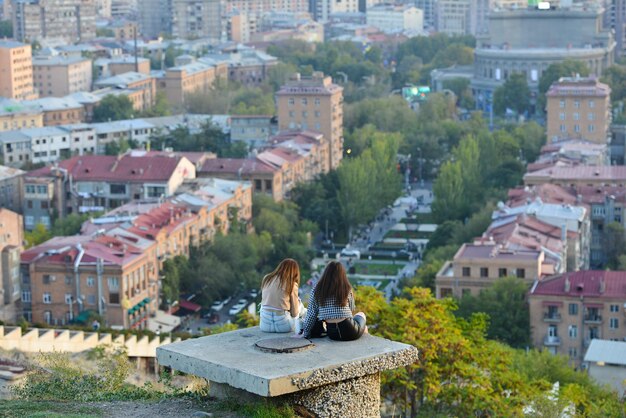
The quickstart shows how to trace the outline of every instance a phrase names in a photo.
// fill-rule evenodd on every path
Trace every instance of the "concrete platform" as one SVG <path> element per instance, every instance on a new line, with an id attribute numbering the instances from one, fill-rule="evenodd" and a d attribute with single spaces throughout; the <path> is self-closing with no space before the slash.
<path id="1" fill-rule="evenodd" d="M 366 334 L 358 340 L 349 342 L 337 342 L 327 338 L 311 340 L 314 346 L 305 350 L 289 353 L 274 353 L 262 351 L 254 346 L 259 340 L 277 338 L 279 334 L 262 333 L 258 327 L 254 327 L 226 333 L 178 342 L 162 346 L 157 348 L 157 358 L 160 365 L 204 378 L 212 382 L 220 383 L 265 397 L 274 397 L 337 383 L 366 376 L 378 375 L 380 371 L 388 370 L 415 363 L 418 359 L 417 349 L 412 346 L 383 339 Z"/>

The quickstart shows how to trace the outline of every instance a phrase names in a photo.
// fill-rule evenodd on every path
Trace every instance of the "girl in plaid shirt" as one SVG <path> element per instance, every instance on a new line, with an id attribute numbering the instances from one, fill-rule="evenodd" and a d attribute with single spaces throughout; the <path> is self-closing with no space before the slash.
<path id="1" fill-rule="evenodd" d="M 354 296 L 343 265 L 336 261 L 331 261 L 325 269 L 320 279 L 311 292 L 309 299 L 309 305 L 302 333 L 305 338 L 315 338 L 327 335 L 334 340 L 349 341 L 358 339 L 366 330 L 366 317 L 364 313 L 360 312 L 353 316 L 351 312 L 355 309 Z"/>

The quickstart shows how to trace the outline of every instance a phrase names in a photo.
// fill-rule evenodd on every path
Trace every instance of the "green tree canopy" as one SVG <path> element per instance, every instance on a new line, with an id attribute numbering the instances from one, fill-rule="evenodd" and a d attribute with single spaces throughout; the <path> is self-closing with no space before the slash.
<path id="1" fill-rule="evenodd" d="M 94 109 L 94 122 L 102 122 L 122 120 L 131 118 L 134 112 L 132 103 L 128 97 L 123 95 L 116 96 L 114 95 L 106 95 Z"/>
<path id="2" fill-rule="evenodd" d="M 499 115 L 504 115 L 507 109 L 513 110 L 519 114 L 523 114 L 530 109 L 530 90 L 527 83 L 525 74 L 512 74 L 505 82 L 502 86 L 498 87 L 494 93 L 494 100 L 493 104 L 495 113 Z"/>

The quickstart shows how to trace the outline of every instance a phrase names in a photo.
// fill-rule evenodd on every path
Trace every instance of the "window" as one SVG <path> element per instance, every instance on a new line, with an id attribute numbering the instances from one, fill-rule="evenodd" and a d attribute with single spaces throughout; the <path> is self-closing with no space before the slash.
<path id="1" fill-rule="evenodd" d="M 72 294 L 70 293 L 66 293 L 65 296 L 65 302 L 66 304 L 70 304 L 73 303 Z"/>
<path id="2" fill-rule="evenodd" d="M 505 268 L 499 268 L 498 270 L 498 274 L 500 278 L 508 276 L 507 275 L 507 269 Z"/>
<path id="3" fill-rule="evenodd" d="M 574 315 L 574 316 L 578 314 L 578 304 L 574 303 L 570 303 L 568 309 L 569 315 Z"/>
<path id="4" fill-rule="evenodd" d="M 589 124 L 591 125 L 588 125 L 588 132 L 592 133 L 593 132 L 595 131 L 595 126 L 593 124 Z"/>
<path id="5" fill-rule="evenodd" d="M 88 276 L 90 277 L 87 277 L 86 283 L 88 287 L 94 287 L 95 285 L 95 278 L 92 276 Z"/>
<path id="6" fill-rule="evenodd" d="M 119 293 L 110 293 L 109 296 L 109 303 L 112 304 L 119 304 L 120 302 Z"/>
<path id="7" fill-rule="evenodd" d="M 516 274 L 518 278 L 520 278 L 524 279 L 525 277 L 525 269 L 517 269 L 517 270 Z"/>
<path id="8" fill-rule="evenodd" d="M 45 311 L 44 314 L 44 322 L 48 323 L 46 324 L 51 324 L 52 320 L 52 315 L 51 311 Z"/>
<path id="9" fill-rule="evenodd" d="M 488 277 L 488 268 L 484 267 L 481 267 L 480 270 L 480 277 Z"/>
<path id="10" fill-rule="evenodd" d="M 560 108 L 565 108 L 565 100 L 560 100 L 559 105 Z"/>
<path id="11" fill-rule="evenodd" d="M 307 106 L 308 102 L 307 98 L 303 98 L 301 99 L 301 103 L 303 106 Z"/>
<path id="12" fill-rule="evenodd" d="M 40 194 L 46 194 L 47 192 L 47 187 L 45 186 L 37 186 L 37 193 Z"/>
<path id="13" fill-rule="evenodd" d="M 571 339 L 573 339 L 577 338 L 578 331 L 577 329 L 577 325 L 570 325 L 568 328 L 568 334 Z"/>
<path id="14" fill-rule="evenodd" d="M 119 289 L 119 279 L 115 277 L 109 277 L 107 280 L 109 290 L 111 291 L 115 291 Z"/>
<path id="15" fill-rule="evenodd" d="M 95 305 L 96 303 L 96 296 L 94 295 L 87 295 L 87 304 L 91 305 Z"/>
<path id="16" fill-rule="evenodd" d="M 42 201 L 40 202 L 41 208 L 42 209 L 48 209 L 49 207 L 49 202 L 47 201 Z"/>
<path id="17" fill-rule="evenodd" d="M 565 133 L 566 131 L 566 126 L 563 124 L 561 124 L 560 127 L 560 132 Z"/>
<path id="18" fill-rule="evenodd" d="M 452 297 L 452 289 L 450 288 L 441 288 L 440 291 L 440 296 L 441 298 L 445 298 Z"/>
<path id="19" fill-rule="evenodd" d="M 580 102 L 579 100 L 575 100 L 574 103 L 574 108 L 580 108 Z"/>
<path id="20" fill-rule="evenodd" d="M 126 185 L 124 184 L 110 184 L 110 193 L 113 194 L 126 194 Z"/>
<path id="21" fill-rule="evenodd" d="M 609 328 L 612 329 L 618 329 L 618 318 L 610 318 L 609 321 Z"/>
<path id="22" fill-rule="evenodd" d="M 580 120 L 580 114 L 578 113 L 573 113 L 573 120 Z"/>
<path id="23" fill-rule="evenodd" d="M 45 293 L 43 293 L 43 303 L 46 304 L 51 304 L 52 302 L 52 300 L 51 293 L 47 292 Z"/>
<path id="24" fill-rule="evenodd" d="M 610 305 L 610 312 L 619 312 L 619 305 L 615 305 L 614 304 Z"/>
<path id="25" fill-rule="evenodd" d="M 575 126 L 574 124 L 574 131 L 576 132 L 580 132 L 580 125 L 576 124 Z"/>
<path id="26" fill-rule="evenodd" d="M 593 108 L 595 107 L 595 103 L 594 100 L 589 100 L 588 104 L 589 108 Z"/>
<path id="27" fill-rule="evenodd" d="M 156 198 L 160 197 L 165 195 L 165 187 L 161 186 L 151 186 L 147 187 L 147 197 Z"/>
<path id="28" fill-rule="evenodd" d="M 288 104 L 289 106 L 293 106 L 295 103 L 295 99 L 293 98 L 289 98 L 288 100 Z"/>
<path id="29" fill-rule="evenodd" d="M 565 120 L 565 113 L 561 112 L 560 114 L 559 112 L 559 119 L 563 121 Z"/>
<path id="30" fill-rule="evenodd" d="M 48 275 L 43 275 L 43 284 L 49 284 L 55 280 L 54 276 Z"/>
<path id="31" fill-rule="evenodd" d="M 308 116 L 308 112 L 306 111 L 302 111 L 302 116 L 303 118 L 307 118 Z"/>
<path id="32" fill-rule="evenodd" d="M 72 277 L 67 275 L 66 275 L 64 280 L 66 285 L 71 285 L 72 281 Z"/>
<path id="33" fill-rule="evenodd" d="M 589 121 L 593 121 L 595 118 L 595 114 L 590 112 L 589 114 L 588 112 L 588 119 Z"/>
<path id="34" fill-rule="evenodd" d="M 21 298 L 22 302 L 29 303 L 31 302 L 31 292 L 29 291 L 23 291 L 22 294 Z"/>
<path id="35" fill-rule="evenodd" d="M 463 267 L 462 270 L 462 276 L 465 277 L 469 277 L 471 273 L 470 272 L 470 268 L 468 267 Z"/>
<path id="36" fill-rule="evenodd" d="M 577 348 L 570 347 L 569 350 L 569 357 L 572 358 L 577 358 Z"/>

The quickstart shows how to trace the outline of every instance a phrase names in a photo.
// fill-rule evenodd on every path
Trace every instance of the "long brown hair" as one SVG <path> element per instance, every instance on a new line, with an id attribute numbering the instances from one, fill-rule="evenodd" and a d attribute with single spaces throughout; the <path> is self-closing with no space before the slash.
<path id="1" fill-rule="evenodd" d="M 261 287 L 264 288 L 277 278 L 280 280 L 280 286 L 288 295 L 292 292 L 295 285 L 300 283 L 300 271 L 298 263 L 294 259 L 287 258 L 280 263 L 275 270 L 265 275 L 262 281 Z"/>
<path id="2" fill-rule="evenodd" d="M 326 267 L 320 279 L 315 288 L 315 298 L 319 305 L 321 306 L 326 300 L 334 298 L 335 302 L 340 306 L 344 306 L 348 305 L 348 299 L 352 289 L 347 277 L 345 269 L 341 263 L 336 261 L 330 261 Z"/>

